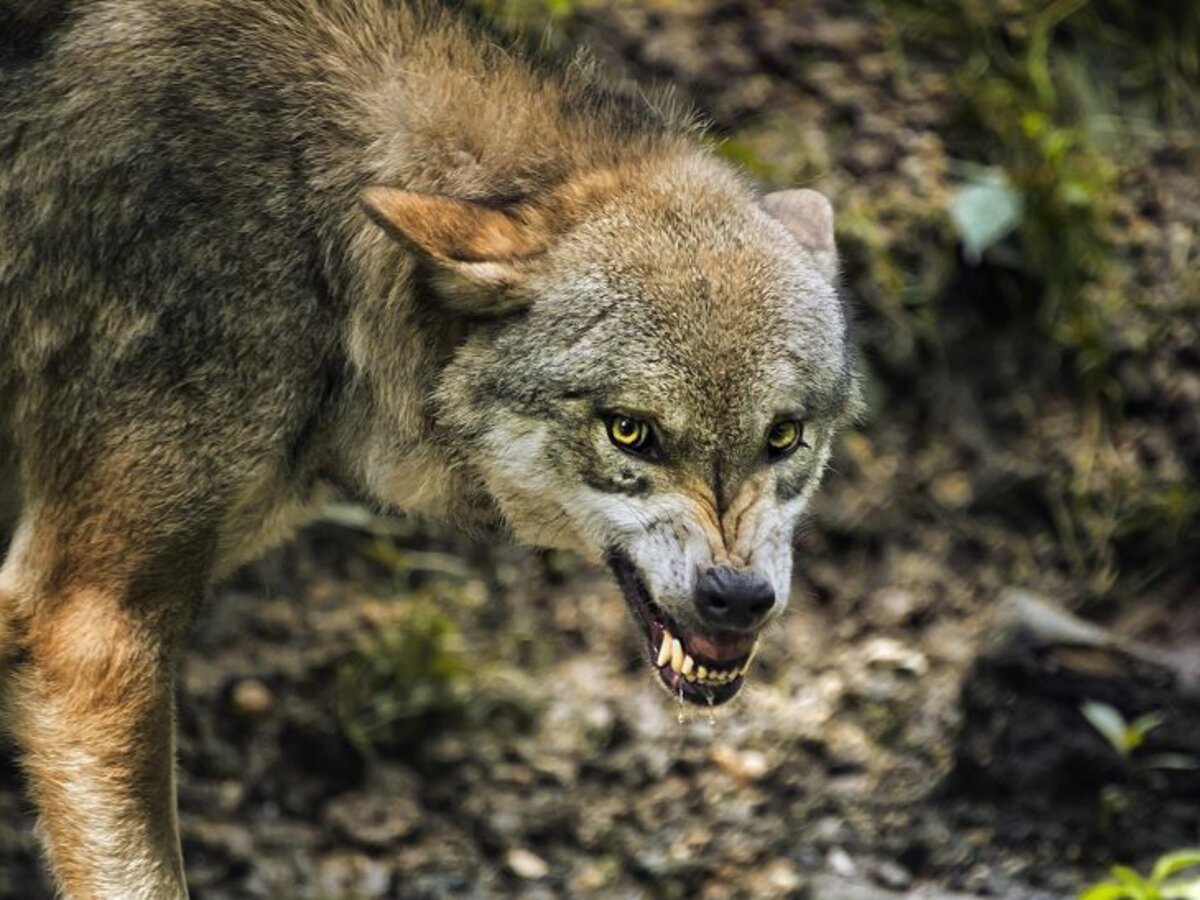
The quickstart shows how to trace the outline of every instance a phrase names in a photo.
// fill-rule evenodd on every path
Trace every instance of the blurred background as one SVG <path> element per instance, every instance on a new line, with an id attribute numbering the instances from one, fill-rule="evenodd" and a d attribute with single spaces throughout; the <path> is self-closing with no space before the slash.
<path id="1" fill-rule="evenodd" d="M 339 506 L 289 546 L 224 585 L 197 624 L 179 684 L 180 805 L 189 877 L 197 898 L 550 897 L 1062 898 L 1076 896 L 1123 863 L 1147 877 L 1163 854 L 1200 845 L 1200 16 L 1200 4 L 1167 0 L 651 0 L 479 0 L 478 8 L 563 50 L 585 44 L 618 79 L 671 85 L 707 117 L 715 151 L 747 168 L 765 187 L 812 186 L 831 196 L 869 391 L 865 420 L 845 437 L 801 541 L 792 609 L 770 634 L 743 697 L 712 715 L 677 709 L 646 674 L 639 642 L 608 576 L 571 558 L 474 543 L 428 527 Z M 46 896 L 12 760 L 0 768 L 0 896 Z M 1093 890 L 1094 898 L 1171 897 L 1125 875 L 1130 887 Z M 1188 857 L 1175 855 L 1158 867 L 1184 883 Z"/>

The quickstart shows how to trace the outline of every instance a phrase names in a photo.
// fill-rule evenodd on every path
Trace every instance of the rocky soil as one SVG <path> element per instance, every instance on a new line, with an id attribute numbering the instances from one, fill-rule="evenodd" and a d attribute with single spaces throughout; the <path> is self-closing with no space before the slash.
<path id="1" fill-rule="evenodd" d="M 554 33 L 591 44 L 604 64 L 635 79 L 668 81 L 706 113 L 725 152 L 771 185 L 810 183 L 834 196 L 868 379 L 871 413 L 844 441 L 800 546 L 796 593 L 789 614 L 769 633 L 744 696 L 712 715 L 680 708 L 651 681 L 623 604 L 607 576 L 572 559 L 467 543 L 433 530 L 338 515 L 225 585 L 197 624 L 180 677 L 180 808 L 194 896 L 307 898 L 551 896 L 1063 899 L 1115 860 L 1143 866 L 1160 853 L 1198 840 L 1200 787 L 1193 773 L 1150 771 L 1122 760 L 1078 711 L 1097 681 L 1059 693 L 994 661 L 999 605 L 1018 588 L 1184 661 L 1200 654 L 1195 478 L 1200 466 L 1200 210 L 1195 131 L 1170 125 L 1117 161 L 1105 189 L 1101 255 L 1115 264 L 1080 277 L 1079 292 L 1106 310 L 1101 340 L 1059 329 L 1068 320 L 1090 335 L 1091 312 L 1050 317 L 1030 299 L 1047 272 L 1012 263 L 1003 246 L 974 267 L 963 260 L 948 212 L 963 160 L 995 164 L 962 82 L 969 45 L 932 47 L 897 3 L 664 1 L 564 4 Z M 0 897 L 47 897 L 12 761 L 0 773 Z M 1175 709 L 1150 743 L 1154 753 L 1200 753 L 1194 722 Z M 1173 702 L 1156 693 L 1121 708 L 1129 718 Z"/>

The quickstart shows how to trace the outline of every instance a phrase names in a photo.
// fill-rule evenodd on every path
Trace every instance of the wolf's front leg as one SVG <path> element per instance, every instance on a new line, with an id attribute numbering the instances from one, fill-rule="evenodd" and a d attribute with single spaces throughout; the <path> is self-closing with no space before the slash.
<path id="1" fill-rule="evenodd" d="M 54 593 L 34 585 L 46 583 L 47 570 L 13 571 L 21 562 L 10 557 L 3 582 L 19 591 L 9 624 L 5 699 L 7 724 L 18 741 L 30 789 L 38 810 L 40 831 L 58 887 L 68 898 L 131 898 L 161 900 L 186 897 L 176 819 L 173 776 L 173 717 L 171 671 L 163 608 L 147 596 L 124 589 L 89 585 L 86 575 L 70 577 Z"/>

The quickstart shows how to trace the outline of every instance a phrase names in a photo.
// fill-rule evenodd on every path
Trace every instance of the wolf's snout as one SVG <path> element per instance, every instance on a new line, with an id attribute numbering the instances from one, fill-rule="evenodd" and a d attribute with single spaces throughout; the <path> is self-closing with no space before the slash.
<path id="1" fill-rule="evenodd" d="M 764 624 L 775 603 L 775 592 L 771 583 L 762 575 L 752 570 L 738 569 L 723 565 L 710 568 L 700 575 L 696 590 L 696 603 L 700 616 L 712 627 L 745 631 L 756 630 Z"/>

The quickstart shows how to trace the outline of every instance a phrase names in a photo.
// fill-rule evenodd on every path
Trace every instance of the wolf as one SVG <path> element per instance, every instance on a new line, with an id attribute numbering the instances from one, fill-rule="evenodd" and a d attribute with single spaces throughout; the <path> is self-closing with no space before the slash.
<path id="1" fill-rule="evenodd" d="M 759 633 L 788 603 L 796 526 L 858 396 L 828 199 L 806 188 L 764 194 L 717 155 L 686 110 L 611 86 L 588 64 L 522 48 L 468 15 L 432 0 L 0 0 L 0 413 L 0 508 L 11 536 L 0 573 L 0 653 L 4 720 L 18 747 L 53 879 L 66 897 L 186 897 L 174 799 L 172 674 L 188 624 L 212 583 L 288 535 L 339 494 L 543 546 L 571 549 L 610 566 L 642 637 L 652 677 L 687 702 L 723 704 L 742 688 Z"/>

